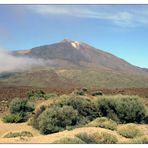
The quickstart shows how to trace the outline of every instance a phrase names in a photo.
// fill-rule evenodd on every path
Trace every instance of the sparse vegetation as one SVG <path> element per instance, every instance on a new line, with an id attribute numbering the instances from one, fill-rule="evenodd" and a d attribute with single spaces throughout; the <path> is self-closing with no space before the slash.
<path id="1" fill-rule="evenodd" d="M 10 114 L 3 117 L 3 121 L 6 123 L 18 123 L 23 121 L 23 118 L 21 114 L 17 113 L 18 114 Z"/>
<path id="2" fill-rule="evenodd" d="M 35 100 L 36 108 L 34 112 L 34 106 L 28 98 L 27 100 L 15 99 L 9 104 L 10 115 L 5 116 L 3 119 L 4 122 L 11 123 L 18 123 L 28 120 L 28 125 L 32 125 L 36 129 L 38 129 L 41 134 L 50 134 L 67 130 L 69 130 L 65 132 L 74 132 L 73 135 L 72 137 L 66 137 L 55 141 L 52 143 L 67 144 L 104 144 L 127 143 L 147 143 L 147 136 L 143 134 L 142 130 L 140 130 L 136 124 L 126 124 L 122 125 L 119 123 L 128 123 L 130 120 L 133 123 L 146 123 L 147 117 L 147 109 L 142 101 L 140 100 L 141 98 L 134 96 L 125 96 L 121 95 L 111 96 L 97 96 L 93 97 L 88 95 L 82 96 L 74 94 L 67 95 L 62 95 L 58 97 L 56 96 L 57 100 L 55 100 L 55 95 L 51 96 L 51 100 L 45 100 L 45 98 L 39 101 Z M 20 137 L 20 138 L 29 137 L 29 133 L 25 137 L 25 133 L 19 132 L 10 132 L 3 137 L 11 138 Z M 121 136 L 132 139 L 120 141 Z M 93 132 L 86 132 L 88 127 L 88 131 L 92 128 Z M 81 128 L 86 128 L 86 131 L 82 132 Z M 140 117 L 140 121 L 136 116 Z M 80 132 L 75 132 L 80 129 Z M 109 131 L 113 129 L 115 131 Z M 116 135 L 122 135 L 117 137 Z"/>
<path id="3" fill-rule="evenodd" d="M 34 90 L 30 91 L 27 93 L 27 98 L 30 100 L 36 100 L 45 99 L 45 100 L 56 97 L 57 95 L 54 93 L 45 93 L 44 91 L 40 90 L 32 91 Z"/>
<path id="4" fill-rule="evenodd" d="M 76 95 L 84 96 L 85 95 L 85 91 L 82 89 L 78 90 L 75 90 L 73 93 Z"/>
<path id="5" fill-rule="evenodd" d="M 22 100 L 17 98 L 13 100 L 12 100 L 9 106 L 10 114 L 5 116 L 3 119 L 4 122 L 9 123 L 16 123 L 26 121 L 28 117 L 28 113 L 33 111 L 34 109 L 34 105 L 30 102 L 26 101 L 28 100 Z"/>
<path id="6" fill-rule="evenodd" d="M 118 141 L 115 135 L 104 132 L 98 133 L 97 132 L 93 134 L 93 136 L 97 144 L 116 144 Z"/>
<path id="7" fill-rule="evenodd" d="M 28 99 L 38 99 L 46 97 L 45 96 L 45 92 L 41 90 L 32 91 L 34 90 L 30 91 L 27 93 Z"/>
<path id="8" fill-rule="evenodd" d="M 4 138 L 10 138 L 23 137 L 33 137 L 32 133 L 28 131 L 23 131 L 21 132 L 15 132 L 13 133 L 11 132 L 5 135 Z"/>
<path id="9" fill-rule="evenodd" d="M 133 124 L 126 124 L 128 125 L 124 125 L 118 128 L 118 130 L 117 130 L 119 134 L 127 138 L 134 138 L 138 136 L 141 136 L 143 134 L 140 129 L 139 129 L 137 125 Z"/>
<path id="10" fill-rule="evenodd" d="M 118 140 L 117 140 L 116 136 L 105 132 L 98 132 L 91 134 L 85 133 L 81 133 L 76 136 L 78 137 L 86 143 L 89 144 L 113 144 L 117 143 Z"/>
<path id="11" fill-rule="evenodd" d="M 123 144 L 148 144 L 148 136 L 147 135 L 143 135 L 143 136 L 136 137 L 132 139 L 122 142 L 120 143 Z"/>
<path id="12" fill-rule="evenodd" d="M 100 117 L 102 118 L 97 118 L 88 124 L 87 126 L 94 127 L 99 127 L 108 129 L 112 130 L 116 130 L 117 128 L 117 123 L 114 121 L 105 117 Z"/>
<path id="13" fill-rule="evenodd" d="M 125 123 L 130 121 L 137 122 L 140 120 L 136 118 L 138 114 L 140 119 L 144 119 L 145 114 L 145 108 L 144 104 L 138 104 L 136 103 L 140 103 L 138 97 L 131 97 L 119 95 L 117 96 L 104 96 L 98 97 L 94 100 L 92 100 L 85 96 L 69 95 L 68 97 L 67 95 L 65 96 L 60 97 L 59 101 L 58 101 L 53 104 L 48 106 L 44 106 L 44 105 L 37 109 L 36 108 L 35 114 L 31 120 L 31 124 L 43 134 L 47 134 L 56 132 L 61 131 L 66 129 L 70 130 L 79 127 L 86 125 L 87 126 L 91 126 L 105 128 L 111 130 L 116 130 L 117 126 L 116 120 L 118 122 L 120 122 Z M 122 105 L 124 106 L 125 110 L 123 109 Z M 105 117 L 100 117 L 104 115 Z"/>
<path id="14" fill-rule="evenodd" d="M 104 94 L 100 91 L 95 91 L 94 93 L 93 91 L 91 95 L 94 96 L 102 96 Z"/>
<path id="15" fill-rule="evenodd" d="M 96 142 L 94 138 L 91 134 L 88 134 L 87 132 L 83 132 L 76 135 L 76 136 L 87 144 L 95 144 Z"/>
<path id="16" fill-rule="evenodd" d="M 84 92 L 87 92 L 89 90 L 85 87 L 84 86 L 81 90 Z"/>
<path id="17" fill-rule="evenodd" d="M 118 120 L 123 123 L 128 123 L 132 122 L 135 123 L 139 123 L 143 121 L 146 115 L 146 108 L 144 104 L 139 97 L 135 96 L 128 96 L 118 95 L 116 96 L 108 96 L 98 97 L 97 102 L 98 109 L 101 113 L 102 116 L 105 116 L 113 119 L 118 121 Z"/>
<path id="18" fill-rule="evenodd" d="M 47 93 L 44 97 L 45 100 L 49 99 L 53 98 L 52 99 L 58 96 L 56 95 L 58 94 L 52 93 Z"/>
<path id="19" fill-rule="evenodd" d="M 145 136 L 137 137 L 129 141 L 130 144 L 148 144 L 148 136 L 146 134 Z"/>
<path id="20" fill-rule="evenodd" d="M 85 144 L 85 142 L 80 139 L 76 137 L 72 138 L 70 138 L 64 137 L 66 138 L 62 138 L 52 143 L 55 144 Z"/>

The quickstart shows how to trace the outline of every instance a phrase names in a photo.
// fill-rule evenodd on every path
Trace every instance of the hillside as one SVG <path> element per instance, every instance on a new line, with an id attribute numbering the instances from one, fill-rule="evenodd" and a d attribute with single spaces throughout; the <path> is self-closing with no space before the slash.
<path id="1" fill-rule="evenodd" d="M 66 87 L 64 88 L 73 87 L 80 87 L 85 86 L 91 88 L 109 88 L 144 87 L 148 87 L 148 74 L 147 70 L 134 66 L 127 62 L 111 54 L 95 48 L 85 43 L 81 42 L 74 41 L 67 39 L 65 39 L 62 41 L 54 44 L 37 47 L 27 50 L 22 50 L 14 51 L 13 54 L 17 57 L 25 57 L 37 59 L 41 59 L 45 62 L 44 66 L 32 67 L 32 69 L 21 72 L 17 72 L 3 73 L 0 74 L 0 82 L 2 86 L 4 85 L 27 86 L 50 87 L 54 88 L 61 87 Z"/>
<path id="2" fill-rule="evenodd" d="M 40 59 L 49 60 L 48 64 L 53 66 L 54 67 L 58 67 L 62 68 L 65 67 L 69 67 L 71 68 L 73 66 L 81 68 L 83 67 L 93 69 L 99 69 L 116 71 L 120 72 L 137 73 L 144 73 L 144 70 L 130 64 L 122 59 L 119 58 L 111 54 L 95 48 L 85 43 L 81 42 L 74 41 L 69 39 L 64 39 L 63 41 L 49 45 L 45 45 L 33 48 L 27 52 L 27 50 L 24 50 L 24 52 L 16 51 L 16 55 L 19 56 L 21 55 Z"/>

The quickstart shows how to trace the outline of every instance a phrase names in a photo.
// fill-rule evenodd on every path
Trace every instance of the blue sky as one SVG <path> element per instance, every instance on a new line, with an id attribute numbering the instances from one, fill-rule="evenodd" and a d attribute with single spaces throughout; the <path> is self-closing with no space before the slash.
<path id="1" fill-rule="evenodd" d="M 85 42 L 95 47 L 111 53 L 115 55 L 124 59 L 132 64 L 142 67 L 148 68 L 148 5 L 0 5 L 0 48 L 12 50 L 25 49 L 29 49 L 40 45 L 49 44 L 63 40 L 64 38 L 68 38 L 73 40 Z"/>

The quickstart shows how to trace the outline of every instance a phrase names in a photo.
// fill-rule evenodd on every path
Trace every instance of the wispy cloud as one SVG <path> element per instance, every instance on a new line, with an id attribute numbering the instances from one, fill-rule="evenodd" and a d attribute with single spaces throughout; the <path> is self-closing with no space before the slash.
<path id="1" fill-rule="evenodd" d="M 121 6 L 117 5 L 96 5 L 91 6 L 87 5 L 31 5 L 33 6 L 28 6 L 29 9 L 34 12 L 43 15 L 61 15 L 74 17 L 85 18 L 91 18 L 96 19 L 105 20 L 117 25 L 130 27 L 134 26 L 143 25 L 147 25 L 148 23 L 148 6 L 138 5 L 140 6 L 128 5 Z"/>
<path id="2" fill-rule="evenodd" d="M 5 72 L 23 71 L 24 70 L 31 69 L 32 67 L 41 66 L 45 66 L 45 64 L 46 64 L 44 60 L 40 59 L 37 59 L 25 57 L 18 57 L 14 56 L 8 52 L 7 52 L 2 49 L 0 49 L 0 73 Z"/>

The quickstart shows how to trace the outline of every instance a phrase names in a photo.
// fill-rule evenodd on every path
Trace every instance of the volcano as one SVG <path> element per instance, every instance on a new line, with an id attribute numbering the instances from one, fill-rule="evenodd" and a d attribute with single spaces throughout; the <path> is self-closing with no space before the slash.
<path id="1" fill-rule="evenodd" d="M 7 72 L 7 78 L 5 75 L 1 76 L 1 84 L 6 85 L 32 86 L 53 87 L 70 87 L 72 86 L 77 87 L 81 87 L 85 86 L 94 88 L 94 87 L 98 88 L 99 87 L 104 88 L 141 87 L 148 87 L 148 74 L 147 70 L 141 68 L 133 65 L 122 59 L 116 56 L 97 48 L 91 46 L 83 42 L 74 41 L 69 39 L 65 39 L 59 42 L 49 45 L 45 45 L 37 47 L 27 50 L 18 50 L 13 52 L 12 54 L 17 57 L 25 57 L 37 59 L 42 59 L 46 62 L 45 66 L 39 67 L 31 67 L 33 68 L 22 72 L 14 72 L 9 75 Z"/>

